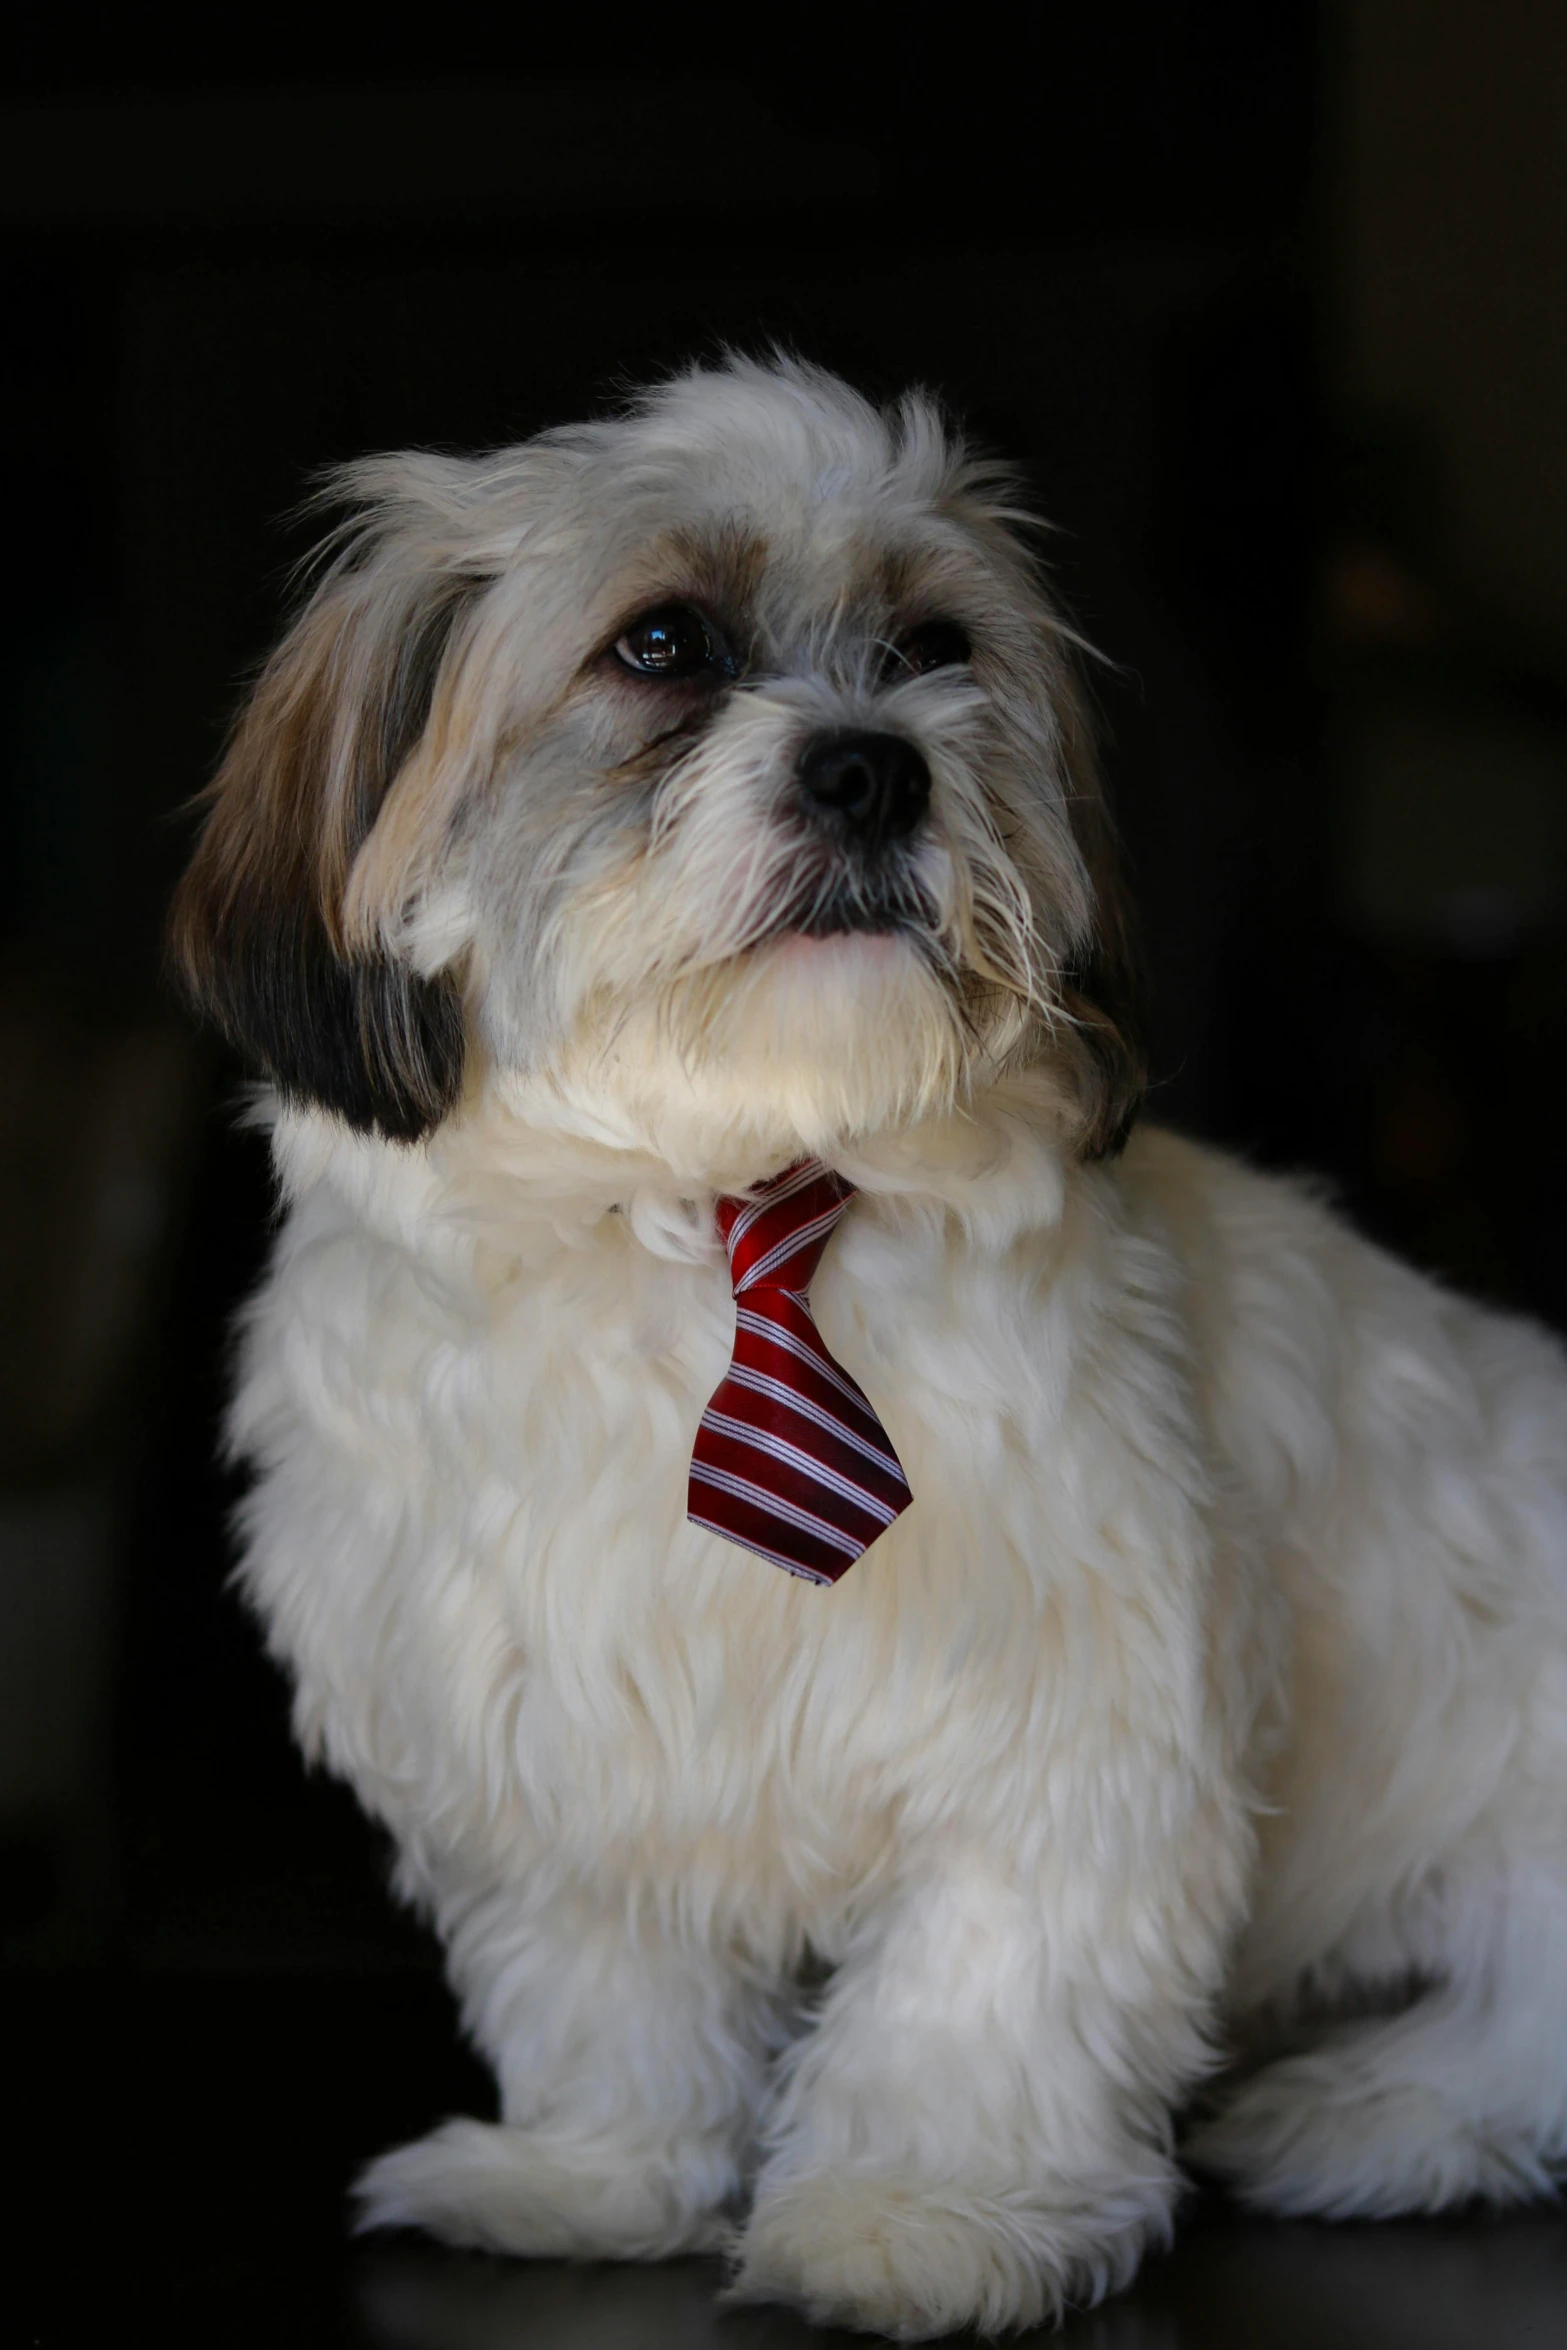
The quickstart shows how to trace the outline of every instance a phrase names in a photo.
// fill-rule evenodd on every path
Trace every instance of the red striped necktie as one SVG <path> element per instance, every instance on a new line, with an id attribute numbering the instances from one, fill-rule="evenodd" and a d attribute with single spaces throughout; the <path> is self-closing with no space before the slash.
<path id="1" fill-rule="evenodd" d="M 861 1389 L 828 1352 L 811 1315 L 807 1290 L 828 1241 L 856 1188 L 817 1159 L 798 1164 L 744 1197 L 720 1197 L 715 1217 L 728 1252 L 737 1312 L 732 1365 L 703 1414 L 693 1453 L 687 1513 L 693 1522 L 814 1583 L 835 1583 L 913 1498 L 890 1441 Z"/>

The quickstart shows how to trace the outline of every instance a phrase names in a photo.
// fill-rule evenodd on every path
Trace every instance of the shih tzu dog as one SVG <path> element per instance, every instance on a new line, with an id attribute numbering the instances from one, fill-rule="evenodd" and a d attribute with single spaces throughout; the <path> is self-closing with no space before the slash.
<path id="1" fill-rule="evenodd" d="M 518 2254 L 643 2258 L 724 2246 L 738 2293 L 902 2338 L 1025 2325 L 1128 2279 L 1181 2192 L 1173 2118 L 1207 2085 L 1187 2156 L 1265 2210 L 1370 2216 L 1544 2192 L 1567 2155 L 1567 1360 L 1540 1331 L 1461 1302 L 1364 1244 L 1307 1192 L 1141 1126 L 1113 857 L 1066 629 L 1044 593 L 1012 491 L 917 395 L 885 413 L 809 365 L 737 361 L 666 382 L 619 415 L 469 461 L 404 453 L 347 470 L 348 520 L 237 727 L 174 918 L 175 951 L 195 1002 L 259 1069 L 287 1216 L 246 1328 L 231 1437 L 256 1474 L 243 1519 L 243 1585 L 295 1687 L 298 1736 L 392 1832 L 400 1888 L 439 1928 L 468 2029 L 498 2076 L 500 2121 L 454 2120 L 371 2167 L 364 2217 Z M 1244 2021 L 1293 2027 L 1289 2052 L 1213 2081 Z"/>

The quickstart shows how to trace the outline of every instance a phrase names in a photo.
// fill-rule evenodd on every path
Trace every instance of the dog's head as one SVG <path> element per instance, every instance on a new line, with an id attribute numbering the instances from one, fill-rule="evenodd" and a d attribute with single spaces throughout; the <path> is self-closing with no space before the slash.
<path id="1" fill-rule="evenodd" d="M 599 1095 L 635 1132 L 656 1133 L 681 1099 L 792 1147 L 821 1149 L 951 1105 L 978 1083 L 1029 1063 L 1053 1075 L 1069 1142 L 1087 1153 L 1113 1148 L 1136 1106 L 1140 1065 L 1125 1022 L 1126 948 L 1107 825 L 1064 629 L 1044 595 L 1001 476 L 971 457 L 920 395 L 883 414 L 837 380 L 802 364 L 736 362 L 666 383 L 625 414 L 470 461 L 407 454 L 351 466 L 337 484 L 352 509 L 311 598 L 259 681 L 213 789 L 211 814 L 174 909 L 173 948 L 194 1000 L 289 1098 L 399 1142 L 418 1139 L 456 1111 L 468 1082 Z"/>

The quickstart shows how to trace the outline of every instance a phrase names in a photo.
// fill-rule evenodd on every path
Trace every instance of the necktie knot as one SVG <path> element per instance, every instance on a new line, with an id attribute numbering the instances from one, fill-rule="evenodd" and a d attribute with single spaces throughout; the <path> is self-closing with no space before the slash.
<path id="1" fill-rule="evenodd" d="M 833 1230 L 854 1197 L 856 1187 L 818 1160 L 800 1163 L 744 1197 L 720 1197 L 714 1214 L 729 1257 L 737 1315 L 733 1362 L 703 1415 L 693 1454 L 688 1512 L 692 1521 L 814 1583 L 835 1582 L 913 1498 L 896 1455 L 866 1395 L 829 1353 L 810 1313 L 807 1291 Z"/>
<path id="2" fill-rule="evenodd" d="M 747 1197 L 721 1197 L 716 1204 L 716 1220 L 728 1253 L 735 1298 L 762 1287 L 783 1289 L 797 1296 L 805 1295 L 831 1234 L 854 1196 L 855 1186 L 819 1162 L 806 1160 Z"/>

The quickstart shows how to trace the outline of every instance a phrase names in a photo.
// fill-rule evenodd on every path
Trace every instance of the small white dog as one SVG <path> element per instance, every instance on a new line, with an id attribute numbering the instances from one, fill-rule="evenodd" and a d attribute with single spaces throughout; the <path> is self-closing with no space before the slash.
<path id="1" fill-rule="evenodd" d="M 664 384 L 622 415 L 472 461 L 401 454 L 347 472 L 355 517 L 247 708 L 176 912 L 175 944 L 196 1000 L 262 1068 L 287 1219 L 248 1324 L 232 1436 L 258 1474 L 244 1518 L 244 1584 L 296 1686 L 298 1735 L 393 1831 L 401 1890 L 439 1926 L 469 2030 L 499 2076 L 502 2122 L 452 2121 L 367 2174 L 365 2215 L 516 2253 L 637 2257 L 732 2245 L 738 2293 L 902 2337 L 1025 2324 L 1128 2278 L 1180 2193 L 1171 2122 L 1244 2016 L 1304 2019 L 1358 1991 L 1362 2009 L 1219 2093 L 1189 2152 L 1267 2210 L 1374 2215 L 1544 2192 L 1567 2154 L 1567 1361 L 1541 1332 L 1461 1303 L 1363 1243 L 1296 1187 L 1131 1123 L 1139 1075 L 1117 1003 L 1123 956 L 1107 833 L 1068 653 L 1005 488 L 916 396 L 886 415 L 807 365 L 736 362 Z M 823 1339 L 872 1400 L 916 1498 L 834 1589 L 815 1588 L 686 1519 L 691 1444 L 736 1332 L 714 1202 L 817 1155 L 858 1187 L 811 1294 Z"/>

